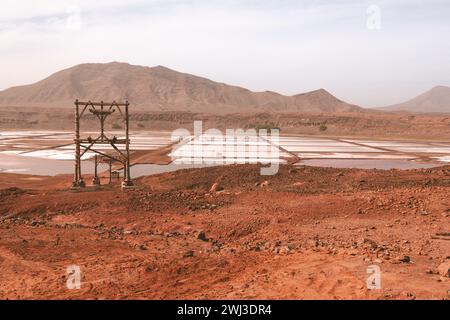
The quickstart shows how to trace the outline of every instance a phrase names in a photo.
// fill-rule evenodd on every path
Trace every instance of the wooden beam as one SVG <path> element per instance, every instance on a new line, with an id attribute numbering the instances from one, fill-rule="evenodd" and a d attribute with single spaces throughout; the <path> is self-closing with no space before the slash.
<path id="1" fill-rule="evenodd" d="M 107 107 L 114 106 L 126 106 L 126 103 L 117 103 L 113 102 L 107 103 L 109 102 L 103 102 L 103 104 L 100 102 L 83 102 L 79 101 L 78 103 L 79 105 L 98 106 L 102 106 L 102 105 Z"/>

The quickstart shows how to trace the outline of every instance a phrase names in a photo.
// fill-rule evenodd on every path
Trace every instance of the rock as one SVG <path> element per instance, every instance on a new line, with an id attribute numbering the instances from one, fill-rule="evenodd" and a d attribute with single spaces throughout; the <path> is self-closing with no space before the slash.
<path id="1" fill-rule="evenodd" d="M 399 259 L 397 260 L 403 263 L 410 263 L 411 261 L 410 257 L 405 255 L 405 256 L 397 258 Z"/>
<path id="2" fill-rule="evenodd" d="M 209 192 L 211 193 L 219 191 L 222 191 L 224 188 L 217 182 L 215 182 L 211 187 Z"/>
<path id="3" fill-rule="evenodd" d="M 193 257 L 194 255 L 194 251 L 190 250 L 188 251 L 186 251 L 183 255 L 184 258 Z"/>
<path id="4" fill-rule="evenodd" d="M 448 261 L 441 263 L 438 267 L 438 271 L 441 276 L 444 277 L 450 278 L 450 261 Z"/>
<path id="5" fill-rule="evenodd" d="M 208 241 L 208 238 L 207 240 L 206 235 L 204 231 L 200 231 L 197 237 L 198 239 L 204 241 Z"/>
<path id="6" fill-rule="evenodd" d="M 378 246 L 378 244 L 373 240 L 366 238 L 364 238 L 363 241 L 364 244 L 368 244 L 372 249 L 376 249 Z"/>
<path id="7" fill-rule="evenodd" d="M 414 293 L 408 292 L 402 292 L 401 294 L 407 299 L 411 300 L 415 300 L 416 299 L 416 295 Z"/>
<path id="8" fill-rule="evenodd" d="M 318 247 L 320 244 L 320 240 L 316 239 L 308 239 L 306 243 L 308 247 Z"/>
<path id="9" fill-rule="evenodd" d="M 379 264 L 380 264 L 384 261 L 383 260 L 378 258 L 379 259 L 376 259 L 372 262 Z"/>
<path id="10" fill-rule="evenodd" d="M 267 180 L 263 182 L 260 184 L 260 187 L 265 188 L 263 187 L 268 187 L 269 186 L 269 182 Z"/>
<path id="11" fill-rule="evenodd" d="M 139 247 L 139 249 L 144 251 L 148 249 L 145 245 L 141 244 Z"/>
<path id="12" fill-rule="evenodd" d="M 282 246 L 284 247 L 279 248 L 278 253 L 282 255 L 286 255 L 290 253 L 291 250 L 286 246 Z"/>

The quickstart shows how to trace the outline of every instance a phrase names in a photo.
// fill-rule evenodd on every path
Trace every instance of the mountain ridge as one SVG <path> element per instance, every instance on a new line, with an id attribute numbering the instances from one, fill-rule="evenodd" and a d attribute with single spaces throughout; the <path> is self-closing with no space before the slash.
<path id="1" fill-rule="evenodd" d="M 136 108 L 152 111 L 185 111 L 215 113 L 254 112 L 360 112 L 362 108 L 345 102 L 335 97 L 324 89 L 320 89 L 304 93 L 288 96 L 272 91 L 254 92 L 242 87 L 230 85 L 187 73 L 183 73 L 160 65 L 153 67 L 141 66 L 120 62 L 109 63 L 85 63 L 61 70 L 33 84 L 12 87 L 0 92 L 0 106 L 17 107 L 71 107 L 75 99 L 84 100 L 129 100 Z"/>
<path id="2" fill-rule="evenodd" d="M 450 113 L 450 87 L 439 85 L 407 101 L 402 103 L 380 108 L 380 110 L 389 111 L 403 111 L 417 113 Z"/>

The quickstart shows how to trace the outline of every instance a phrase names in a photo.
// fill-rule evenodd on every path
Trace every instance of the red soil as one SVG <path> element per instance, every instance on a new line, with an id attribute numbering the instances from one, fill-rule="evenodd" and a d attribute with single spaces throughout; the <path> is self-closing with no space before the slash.
<path id="1" fill-rule="evenodd" d="M 201 299 L 267 299 L 449 299 L 450 279 L 438 274 L 438 266 L 450 258 L 450 167 L 421 170 L 390 171 L 318 168 L 283 166 L 275 177 L 261 177 L 257 166 L 242 165 L 180 171 L 137 179 L 135 190 L 120 191 L 117 185 L 77 192 L 68 191 L 71 176 L 46 177 L 0 174 L 0 298 L 17 299 Z M 66 267 L 73 264 L 80 265 L 82 274 L 81 290 L 69 290 L 66 286 Z M 381 290 L 366 289 L 367 267 L 373 264 L 379 265 L 382 273 Z M 220 191 L 210 194 L 210 188 L 220 176 Z"/>

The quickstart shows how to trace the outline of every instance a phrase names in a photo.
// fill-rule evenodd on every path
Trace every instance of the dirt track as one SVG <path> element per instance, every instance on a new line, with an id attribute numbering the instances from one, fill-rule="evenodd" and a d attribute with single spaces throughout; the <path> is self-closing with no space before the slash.
<path id="1" fill-rule="evenodd" d="M 356 170 L 282 166 L 278 175 L 271 177 L 260 177 L 258 167 L 242 165 L 180 171 L 137 179 L 135 191 L 120 192 L 116 186 L 76 193 L 66 190 L 72 177 L 62 176 L 52 178 L 5 174 L 0 175 L 0 298 L 41 299 L 45 298 L 120 299 L 238 298 L 261 299 L 344 299 L 449 299 L 450 280 L 438 274 L 438 266 L 450 259 L 450 167 L 409 171 Z M 82 273 L 81 290 L 67 290 L 66 285 L 66 267 L 73 264 L 80 265 Z M 382 289 L 370 291 L 366 289 L 367 267 L 373 264 L 379 265 L 382 273 Z M 214 193 L 209 190 L 216 180 L 219 187 Z"/>

